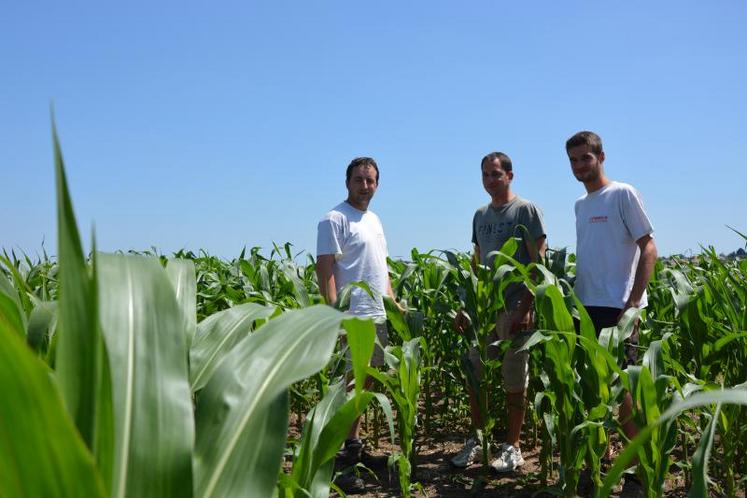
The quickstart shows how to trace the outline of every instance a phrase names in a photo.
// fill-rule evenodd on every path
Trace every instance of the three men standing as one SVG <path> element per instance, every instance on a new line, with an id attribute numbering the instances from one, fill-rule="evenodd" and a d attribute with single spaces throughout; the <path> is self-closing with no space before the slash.
<path id="1" fill-rule="evenodd" d="M 637 191 L 630 185 L 609 180 L 604 171 L 605 156 L 599 135 L 583 130 L 567 140 L 566 149 L 573 173 L 588 191 L 575 204 L 577 240 L 576 281 L 575 292 L 587 310 L 598 334 L 602 328 L 615 326 L 628 308 L 644 308 L 647 303 L 645 289 L 652 275 L 657 256 L 652 227 Z M 374 159 L 363 157 L 352 160 L 346 171 L 347 199 L 328 212 L 318 225 L 317 252 L 317 273 L 321 293 L 329 304 L 336 303 L 339 290 L 350 282 L 366 281 L 375 294 L 374 299 L 361 289 L 352 288 L 350 314 L 375 319 L 379 344 L 387 345 L 386 317 L 381 297 L 385 293 L 394 298 L 388 274 L 386 241 L 380 219 L 367 208 L 378 186 L 379 172 Z M 491 252 L 499 250 L 512 237 L 522 238 L 515 259 L 525 265 L 544 257 L 546 235 L 541 212 L 533 203 L 517 196 L 510 187 L 514 176 L 511 160 L 506 154 L 495 152 L 484 157 L 481 163 L 483 185 L 492 201 L 476 211 L 472 222 L 473 264 L 493 265 Z M 520 434 L 524 419 L 526 390 L 528 383 L 528 354 L 511 347 L 504 353 L 502 374 L 508 409 L 508 432 L 497 459 L 490 464 L 498 472 L 513 471 L 524 463 L 520 448 Z M 496 318 L 495 336 L 489 341 L 511 339 L 520 331 L 529 328 L 533 321 L 533 297 L 523 284 L 513 284 L 505 290 L 505 309 Z M 482 451 L 477 441 L 472 438 L 451 461 L 457 467 L 468 467 Z M 632 398 L 627 392 L 619 414 L 625 434 L 633 438 L 638 430 L 632 420 Z M 352 428 L 343 453 L 350 454 L 352 463 L 362 458 L 358 419 Z M 481 415 L 475 393 L 469 388 L 471 413 L 475 428 L 480 426 Z M 626 348 L 628 362 L 636 362 L 637 327 Z M 469 358 L 477 373 L 482 369 L 479 353 L 471 349 Z M 372 365 L 383 365 L 383 351 L 377 346 L 372 359 Z M 457 316 L 456 328 L 464 332 L 467 318 L 461 311 Z M 497 347 L 491 347 L 488 354 L 497 355 Z"/>

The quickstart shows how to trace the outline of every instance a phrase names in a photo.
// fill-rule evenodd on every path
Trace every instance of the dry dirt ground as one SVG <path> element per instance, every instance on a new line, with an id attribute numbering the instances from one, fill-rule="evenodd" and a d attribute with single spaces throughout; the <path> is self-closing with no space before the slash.
<path id="1" fill-rule="evenodd" d="M 511 497 L 549 497 L 554 496 L 546 491 L 547 486 L 540 481 L 539 448 L 523 448 L 524 466 L 514 473 L 503 475 L 491 473 L 481 490 L 476 492 L 475 485 L 481 480 L 482 470 L 481 465 L 474 465 L 468 469 L 456 469 L 449 464 L 449 460 L 461 447 L 464 439 L 448 438 L 438 436 L 432 439 L 421 440 L 418 453 L 417 472 L 413 480 L 422 484 L 422 491 L 415 491 L 412 497 L 435 497 L 452 498 L 477 496 L 486 498 Z M 367 485 L 365 493 L 350 496 L 365 498 L 387 498 L 400 496 L 396 470 L 390 471 L 383 469 L 373 474 L 362 472 L 361 476 Z M 679 498 L 687 496 L 687 492 L 677 474 L 667 484 L 664 496 L 668 498 Z M 388 439 L 380 439 L 378 448 L 370 449 L 372 454 L 378 455 L 391 453 L 395 448 Z M 612 497 L 620 497 L 620 485 L 613 490 Z"/>

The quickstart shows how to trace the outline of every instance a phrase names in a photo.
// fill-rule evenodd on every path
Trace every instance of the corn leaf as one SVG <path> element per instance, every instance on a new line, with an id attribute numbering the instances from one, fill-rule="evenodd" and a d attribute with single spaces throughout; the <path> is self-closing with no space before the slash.
<path id="1" fill-rule="evenodd" d="M 731 404 L 747 406 L 747 389 L 741 388 L 733 388 L 714 391 L 698 392 L 687 398 L 671 405 L 654 423 L 643 428 L 633 440 L 627 444 L 623 452 L 619 454 L 604 480 L 600 495 L 609 496 L 612 488 L 619 480 L 622 474 L 641 448 L 647 441 L 658 426 L 678 416 L 684 411 L 713 404 Z"/>
<path id="2" fill-rule="evenodd" d="M 34 306 L 30 314 L 28 323 L 26 336 L 27 342 L 32 349 L 38 352 L 43 352 L 47 350 L 50 341 L 57 323 L 57 302 L 51 301 L 43 301 L 33 296 Z"/>
<path id="3" fill-rule="evenodd" d="M 196 330 L 196 300 L 197 288 L 194 261 L 185 259 L 171 259 L 167 262 L 166 271 L 175 291 L 177 300 L 181 308 L 183 316 L 185 320 L 184 327 L 187 339 L 187 347 L 191 346 Z"/>
<path id="4" fill-rule="evenodd" d="M 263 497 L 272 495 L 280 468 L 287 432 L 288 408 L 273 407 L 273 402 L 286 393 L 290 385 L 319 371 L 330 359 L 344 315 L 328 306 L 319 305 L 300 310 L 288 311 L 264 325 L 241 341 L 223 360 L 199 396 L 196 413 L 197 435 L 194 462 L 197 498 L 233 496 Z"/>
<path id="5" fill-rule="evenodd" d="M 198 391 L 204 387 L 222 360 L 233 348 L 240 341 L 250 334 L 254 323 L 258 320 L 265 319 L 274 313 L 275 308 L 254 303 L 245 303 L 214 314 L 202 321 L 197 327 L 197 333 L 190 349 L 190 383 L 193 391 Z"/>
<path id="6" fill-rule="evenodd" d="M 344 321 L 343 325 L 347 333 L 346 337 L 351 356 L 351 362 L 353 366 L 353 371 L 355 379 L 355 389 L 356 393 L 360 393 L 363 389 L 366 378 L 366 370 L 369 364 L 374 350 L 376 334 L 374 322 L 371 320 L 364 320 L 353 318 Z"/>
<path id="7" fill-rule="evenodd" d="M 115 443 L 112 496 L 117 498 L 132 497 L 189 497 L 192 493 L 191 455 L 194 435 L 191 395 L 188 380 L 186 337 L 183 329 L 184 319 L 176 299 L 174 290 L 164 270 L 156 259 L 137 256 L 99 254 L 97 258 L 101 324 L 109 353 L 114 411 Z"/>
<path id="8" fill-rule="evenodd" d="M 714 440 L 717 423 L 721 409 L 721 405 L 717 404 L 713 415 L 709 423 L 693 457 L 693 480 L 692 485 L 688 493 L 688 498 L 694 498 L 708 496 L 708 484 L 709 480 L 708 473 L 708 464 Z"/>
<path id="9" fill-rule="evenodd" d="M 66 411 L 60 394 L 47 366 L 32 353 L 20 337 L 4 323 L 0 323 L 0 390 L 4 398 L 0 405 L 0 495 L 4 498 L 21 498 L 30 497 L 61 498 L 77 496 L 94 498 L 107 496 L 101 479 L 96 470 L 93 457 L 80 437 L 69 415 Z"/>
<path id="10" fill-rule="evenodd" d="M 53 139 L 55 162 L 58 229 L 59 292 L 56 346 L 54 357 L 57 378 L 65 405 L 85 443 L 94 453 L 101 468 L 105 484 L 109 483 L 112 441 L 111 401 L 108 380 L 108 361 L 97 317 L 96 279 L 89 274 L 81 243 L 67 184 L 62 153 L 53 121 Z"/>
<path id="11" fill-rule="evenodd" d="M 26 317 L 21 304 L 18 293 L 14 288 L 10 281 L 6 278 L 4 274 L 0 273 L 0 323 L 21 337 L 26 336 Z"/>

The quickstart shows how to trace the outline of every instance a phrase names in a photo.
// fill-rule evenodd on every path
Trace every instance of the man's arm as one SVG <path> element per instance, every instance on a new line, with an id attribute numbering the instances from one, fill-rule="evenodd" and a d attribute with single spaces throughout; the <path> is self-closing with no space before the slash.
<path id="1" fill-rule="evenodd" d="M 335 256 L 332 254 L 326 254 L 317 256 L 316 271 L 320 292 L 326 301 L 330 306 L 334 306 L 337 300 L 336 284 L 333 271 L 333 266 L 335 262 Z"/>
<path id="2" fill-rule="evenodd" d="M 635 274 L 633 286 L 629 297 L 620 316 L 629 308 L 634 307 L 639 307 L 644 292 L 653 272 L 658 255 L 657 249 L 654 241 L 649 233 L 636 241 L 640 251 L 640 255 Z"/>

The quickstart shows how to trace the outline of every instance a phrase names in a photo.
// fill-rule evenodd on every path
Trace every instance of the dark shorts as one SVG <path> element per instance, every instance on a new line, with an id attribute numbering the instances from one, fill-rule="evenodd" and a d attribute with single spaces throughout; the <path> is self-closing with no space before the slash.
<path id="1" fill-rule="evenodd" d="M 618 317 L 623 309 L 610 307 L 592 306 L 588 306 L 586 309 L 593 323 L 597 337 L 598 337 L 602 329 L 617 326 L 618 322 Z M 639 327 L 637 322 L 632 333 L 625 343 L 625 352 L 626 360 L 623 367 L 637 363 L 638 349 L 638 331 Z M 579 324 L 575 323 L 578 331 Z"/>

